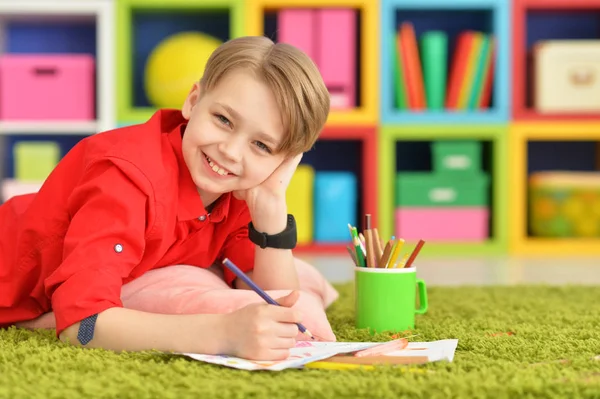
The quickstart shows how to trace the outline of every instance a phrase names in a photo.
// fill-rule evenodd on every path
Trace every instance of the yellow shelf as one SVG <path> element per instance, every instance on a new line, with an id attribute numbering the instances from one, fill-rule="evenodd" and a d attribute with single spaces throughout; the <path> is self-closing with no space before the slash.
<path id="1" fill-rule="evenodd" d="M 534 237 L 529 237 L 527 233 L 528 212 L 527 201 L 528 168 L 527 157 L 527 145 L 529 141 L 600 141 L 600 123 L 592 122 L 567 122 L 536 122 L 512 123 L 510 129 L 510 138 L 511 160 L 509 164 L 509 171 L 510 191 L 506 194 L 510 198 L 509 205 L 509 248 L 511 253 L 516 255 L 565 256 L 584 256 L 600 254 L 600 239 L 587 239 L 581 238 L 561 239 Z"/>
<path id="2" fill-rule="evenodd" d="M 379 72 L 377 67 L 379 58 L 379 0 L 248 0 L 245 9 L 246 21 L 245 26 L 248 35 L 264 35 L 264 12 L 287 8 L 315 8 L 336 7 L 353 8 L 361 11 L 360 44 L 360 83 L 360 106 L 351 110 L 332 110 L 327 121 L 327 126 L 377 125 L 379 118 L 379 98 L 378 94 L 379 80 Z"/>

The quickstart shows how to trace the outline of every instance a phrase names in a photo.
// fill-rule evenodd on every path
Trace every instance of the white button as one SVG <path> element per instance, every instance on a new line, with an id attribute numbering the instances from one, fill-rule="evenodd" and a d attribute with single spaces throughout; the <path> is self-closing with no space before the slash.
<path id="1" fill-rule="evenodd" d="M 115 252 L 120 253 L 123 251 L 123 246 L 120 244 L 116 244 L 114 248 Z"/>
<path id="2" fill-rule="evenodd" d="M 203 215 L 199 217 L 200 222 L 201 221 L 205 221 L 206 217 L 207 216 Z"/>

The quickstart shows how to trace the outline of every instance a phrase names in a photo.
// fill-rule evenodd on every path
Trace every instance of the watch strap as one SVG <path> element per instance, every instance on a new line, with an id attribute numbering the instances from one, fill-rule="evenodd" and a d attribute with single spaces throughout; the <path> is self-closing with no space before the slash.
<path id="1" fill-rule="evenodd" d="M 248 228 L 249 239 L 255 244 L 263 249 L 269 247 L 269 248 L 284 249 L 295 249 L 297 242 L 297 230 L 294 215 L 288 214 L 286 227 L 282 232 L 273 235 L 269 235 L 263 232 L 260 232 L 255 229 L 252 222 L 249 223 Z"/>

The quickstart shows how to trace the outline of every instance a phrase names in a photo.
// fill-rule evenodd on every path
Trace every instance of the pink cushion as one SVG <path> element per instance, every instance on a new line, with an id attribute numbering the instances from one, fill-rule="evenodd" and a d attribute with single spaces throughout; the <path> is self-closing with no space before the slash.
<path id="1" fill-rule="evenodd" d="M 147 312 L 167 314 L 216 313 L 220 314 L 232 312 L 249 304 L 263 301 L 254 291 L 232 289 L 224 282 L 221 269 L 214 266 L 208 269 L 182 265 L 178 265 L 151 271 L 123 286 L 121 297 L 124 307 Z M 338 293 L 324 277 L 312 266 L 296 258 L 296 265 L 301 287 L 299 301 L 293 306 L 303 314 L 303 324 L 315 335 L 322 340 L 335 341 L 335 337 L 324 310 L 338 297 Z M 48 313 L 35 320 L 17 324 L 20 328 L 55 328 L 55 321 L 53 313 Z M 274 299 L 286 295 L 290 291 L 267 291 Z M 308 338 L 300 333 L 297 339 L 302 340 Z"/>

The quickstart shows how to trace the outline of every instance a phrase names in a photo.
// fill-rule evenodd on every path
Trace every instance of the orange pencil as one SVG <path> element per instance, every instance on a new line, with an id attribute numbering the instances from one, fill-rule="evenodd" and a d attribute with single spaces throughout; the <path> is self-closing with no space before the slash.
<path id="1" fill-rule="evenodd" d="M 416 258 L 419 253 L 425 242 L 423 240 L 419 240 L 419 241 L 415 248 L 411 254 L 407 262 L 406 263 L 405 268 L 409 268 L 412 264 Z"/>

